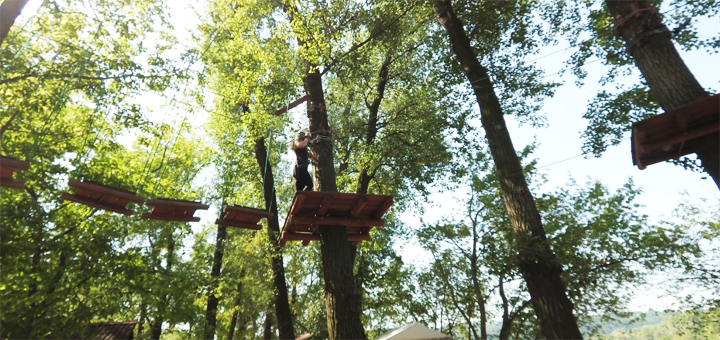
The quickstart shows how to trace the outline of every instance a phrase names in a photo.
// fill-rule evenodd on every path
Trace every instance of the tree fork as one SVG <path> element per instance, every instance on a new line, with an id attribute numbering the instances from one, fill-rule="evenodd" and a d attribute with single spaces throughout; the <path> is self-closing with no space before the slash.
<path id="1" fill-rule="evenodd" d="M 266 221 L 268 221 L 268 239 L 271 249 L 271 259 L 272 275 L 275 292 L 274 300 L 279 336 L 280 340 L 295 339 L 292 315 L 290 308 L 282 254 L 281 249 L 278 243 L 278 237 L 280 233 L 277 205 L 277 198 L 275 194 L 274 177 L 272 170 L 272 166 L 267 158 L 267 150 L 264 138 L 260 138 L 255 141 L 255 156 L 259 166 L 262 177 L 265 181 L 263 191 L 264 195 L 265 207 L 274 215 Z"/>
<path id="2" fill-rule="evenodd" d="M 660 15 L 656 9 L 646 2 L 642 1 L 633 2 L 629 1 L 606 0 L 605 3 L 609 12 L 616 18 L 616 29 L 628 46 L 628 52 L 633 58 L 635 64 L 642 74 L 651 92 L 663 110 L 667 111 L 699 100 L 711 96 L 699 83 L 680 56 L 672 41 L 670 31 L 645 35 L 645 33 L 664 27 Z M 720 190 L 720 134 L 715 133 L 699 139 L 697 156 L 701 161 L 705 172 L 712 177 Z"/>
<path id="3" fill-rule="evenodd" d="M 480 108 L 482 124 L 497 171 L 502 196 L 513 227 L 518 249 L 518 267 L 526 282 L 539 323 L 542 335 L 548 339 L 583 339 L 573 313 L 573 305 L 566 293 L 566 284 L 561 280 L 562 267 L 558 262 L 548 243 L 538 210 L 526 182 L 521 165 L 514 148 L 503 116 L 503 112 L 486 69 L 480 64 L 467 36 L 461 21 L 454 13 L 451 1 L 434 1 L 433 8 L 439 23 L 447 30 L 453 51 L 475 93 Z"/>

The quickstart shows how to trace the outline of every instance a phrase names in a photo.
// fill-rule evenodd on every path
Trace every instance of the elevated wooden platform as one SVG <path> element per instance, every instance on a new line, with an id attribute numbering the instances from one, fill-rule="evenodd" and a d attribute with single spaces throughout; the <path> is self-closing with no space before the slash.
<path id="1" fill-rule="evenodd" d="M 232 227 L 256 230 L 262 229 L 262 225 L 257 224 L 263 218 L 270 218 L 274 215 L 268 211 L 240 206 L 228 206 L 223 209 L 223 212 L 219 219 L 215 220 L 215 224 Z"/>
<path id="2" fill-rule="evenodd" d="M 142 204 L 145 199 L 130 192 L 113 188 L 99 184 L 86 181 L 79 181 L 71 179 L 67 182 L 69 187 L 77 188 L 75 194 L 64 193 L 60 196 L 62 200 L 70 201 L 122 214 L 129 216 L 133 212 L 125 207 L 131 202 Z"/>
<path id="3" fill-rule="evenodd" d="M 23 171 L 27 171 L 29 168 L 29 163 L 13 158 L 0 156 L 0 186 L 10 188 L 21 190 L 25 189 L 24 188 L 24 182 L 14 181 L 13 176 L 15 172 Z"/>
<path id="4" fill-rule="evenodd" d="M 384 225 L 383 216 L 393 204 L 393 196 L 379 195 L 368 195 L 343 193 L 302 191 L 297 193 L 294 197 L 279 240 L 279 245 L 284 246 L 287 241 L 294 240 L 303 241 L 303 245 L 307 245 L 311 241 L 321 240 L 319 225 L 334 226 L 342 226 L 347 228 L 348 239 L 356 244 L 362 241 L 370 240 L 369 232 L 374 227 Z"/>
<path id="5" fill-rule="evenodd" d="M 639 169 L 644 169 L 649 165 L 672 159 L 677 159 L 685 155 L 697 152 L 699 140 L 700 138 L 720 131 L 720 95 L 715 95 L 644 120 L 633 124 L 632 129 L 632 148 L 633 164 L 637 165 Z"/>
<path id="6" fill-rule="evenodd" d="M 153 207 L 152 211 L 149 213 L 143 213 L 141 216 L 142 219 L 150 219 L 170 221 L 199 222 L 201 218 L 193 216 L 196 210 L 207 210 L 210 206 L 197 202 L 180 200 L 158 199 L 146 201 L 146 205 Z"/>

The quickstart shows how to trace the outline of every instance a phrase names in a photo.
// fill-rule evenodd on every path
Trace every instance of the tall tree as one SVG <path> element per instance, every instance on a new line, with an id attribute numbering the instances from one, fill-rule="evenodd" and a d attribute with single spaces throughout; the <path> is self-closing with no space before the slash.
<path id="1" fill-rule="evenodd" d="M 264 138 L 261 138 L 255 141 L 255 155 L 263 180 L 263 194 L 266 208 L 274 215 L 268 219 L 268 228 L 267 237 L 270 244 L 270 252 L 273 284 L 275 291 L 274 297 L 275 315 L 277 319 L 277 326 L 279 333 L 279 339 L 283 340 L 290 339 L 295 339 L 295 335 L 290 307 L 282 253 L 278 241 L 280 233 L 277 198 L 275 187 L 275 181 L 271 164 L 269 164 L 268 153 Z"/>
<path id="2" fill-rule="evenodd" d="M 549 246 L 539 213 L 529 189 L 506 126 L 501 105 L 496 95 L 487 69 L 481 65 L 471 45 L 462 22 L 454 13 L 451 1 L 434 1 L 433 8 L 439 23 L 447 30 L 451 46 L 462 69 L 475 94 L 480 109 L 482 124 L 497 171 L 503 199 L 515 232 L 515 242 L 518 253 L 518 266 L 528 287 L 534 310 L 538 318 L 542 335 L 549 339 L 583 339 L 572 311 L 574 306 L 567 295 L 566 286 L 561 277 L 562 267 Z"/>
<path id="3" fill-rule="evenodd" d="M 657 9 L 651 3 L 636 1 L 626 1 L 606 0 L 605 4 L 610 15 L 618 18 L 617 29 L 626 44 L 628 53 L 632 56 L 635 64 L 642 74 L 654 98 L 663 110 L 667 111 L 699 100 L 711 95 L 702 87 L 683 61 L 675 47 L 671 38 L 671 33 L 662 23 L 662 19 Z M 715 133 L 701 138 L 697 143 L 697 155 L 705 172 L 712 177 L 716 185 L 720 190 L 720 133 Z M 666 31 L 655 32 L 664 26 Z"/>

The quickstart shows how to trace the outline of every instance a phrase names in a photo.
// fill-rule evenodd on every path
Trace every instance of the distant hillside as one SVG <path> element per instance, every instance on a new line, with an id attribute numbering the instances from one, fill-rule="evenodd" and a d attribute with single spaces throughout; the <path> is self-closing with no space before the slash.
<path id="1" fill-rule="evenodd" d="M 600 317 L 593 318 L 593 324 L 600 327 L 598 334 L 608 334 L 619 329 L 631 330 L 629 329 L 639 328 L 648 325 L 655 325 L 660 323 L 668 317 L 680 315 L 681 313 L 673 311 L 662 312 L 652 311 L 643 313 L 639 312 L 633 313 L 630 317 L 622 318 L 612 321 L 608 321 L 604 322 L 600 320 Z M 590 331 L 591 326 L 586 326 L 582 328 L 583 333 L 586 334 Z"/>

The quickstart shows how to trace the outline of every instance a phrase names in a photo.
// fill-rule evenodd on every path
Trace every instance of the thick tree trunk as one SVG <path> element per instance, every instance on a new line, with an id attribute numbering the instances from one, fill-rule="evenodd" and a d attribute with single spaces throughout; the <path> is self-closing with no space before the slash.
<path id="1" fill-rule="evenodd" d="M 8 34 L 10 29 L 26 4 L 29 0 L 5 0 L 0 6 L 0 48 Z"/>
<path id="2" fill-rule="evenodd" d="M 503 199 L 515 232 L 519 269 L 525 279 L 541 329 L 542 335 L 548 339 L 581 339 L 582 337 L 573 314 L 573 305 L 566 293 L 566 287 L 561 278 L 562 268 L 547 242 L 540 216 L 523 174 L 522 168 L 509 135 L 500 104 L 486 70 L 479 62 L 467 37 L 462 23 L 453 11 L 451 1 L 435 1 L 434 10 L 441 25 L 447 30 L 452 48 L 476 96 L 481 112 L 481 120 L 498 175 Z"/>
<path id="3" fill-rule="evenodd" d="M 225 226 L 219 225 L 216 237 L 216 244 L 211 272 L 211 286 L 209 290 L 206 311 L 206 322 L 203 335 L 206 340 L 214 339 L 217 322 L 217 314 L 219 299 L 217 290 L 219 282 L 224 254 L 224 246 L 227 235 L 227 227 Z"/>
<path id="4" fill-rule="evenodd" d="M 255 141 L 255 156 L 259 166 L 262 177 L 265 181 L 263 189 L 264 193 L 265 207 L 274 215 L 268 221 L 268 238 L 272 252 L 271 261 L 273 281 L 275 292 L 274 302 L 279 336 L 280 340 L 295 339 L 293 323 L 293 317 L 290 308 L 287 286 L 285 276 L 283 259 L 281 249 L 278 243 L 278 239 L 280 232 L 277 204 L 277 199 L 275 194 L 274 177 L 271 164 L 267 159 L 267 150 L 264 138 L 261 138 Z"/>
<path id="5" fill-rule="evenodd" d="M 354 279 L 351 255 L 346 228 L 339 226 L 320 226 L 321 240 L 321 250 L 323 266 L 329 339 L 366 339 L 361 319 L 361 309 Z M 306 65 L 306 74 L 303 80 L 306 91 L 310 97 L 308 104 L 308 115 L 310 119 L 310 130 L 314 137 L 311 142 L 314 152 L 318 155 L 318 159 L 314 164 L 314 173 L 317 191 L 332 192 L 337 192 L 336 179 L 334 166 L 331 134 L 325 104 L 323 87 L 320 73 L 316 70 L 312 70 L 310 65 Z"/>
<path id="6" fill-rule="evenodd" d="M 320 226 L 321 242 L 321 254 L 323 266 L 328 333 L 330 339 L 366 339 L 364 329 L 361 320 L 361 307 L 358 302 L 359 298 L 357 294 L 353 272 L 353 266 L 346 228 L 341 226 Z M 309 97 L 307 104 L 308 106 L 309 127 L 313 137 L 310 144 L 318 159 L 314 164 L 315 191 L 337 192 L 336 177 L 334 163 L 332 136 L 327 115 L 321 75 L 316 66 L 304 59 L 304 67 L 305 75 L 303 79 L 304 88 Z M 295 21 L 294 16 L 297 10 L 289 5 L 284 4 L 283 9 L 291 22 Z M 295 36 L 300 47 L 306 46 L 305 42 L 301 36 Z"/>
<path id="7" fill-rule="evenodd" d="M 658 104 L 666 111 L 688 104 L 709 96 L 690 71 L 678 53 L 673 43 L 669 32 L 652 34 L 643 39 L 642 43 L 631 46 L 629 51 L 634 60 L 636 65 L 641 72 Z M 658 11 L 646 6 L 644 1 L 606 0 L 606 5 L 610 13 L 614 16 L 620 15 L 622 22 L 618 30 L 625 42 L 632 42 L 639 33 L 653 30 L 662 26 L 662 21 Z M 697 145 L 698 149 L 697 154 L 706 173 L 710 175 L 720 190 L 720 135 L 715 133 L 698 141 Z"/>

